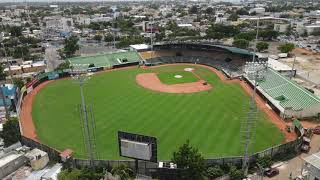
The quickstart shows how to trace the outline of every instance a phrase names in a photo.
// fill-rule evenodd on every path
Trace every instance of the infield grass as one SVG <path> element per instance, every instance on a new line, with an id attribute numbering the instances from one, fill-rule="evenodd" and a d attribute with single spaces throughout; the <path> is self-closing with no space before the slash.
<path id="1" fill-rule="evenodd" d="M 188 83 L 193 82 L 197 82 L 199 80 L 192 72 L 184 71 L 177 71 L 173 72 L 163 72 L 157 73 L 157 75 L 159 79 L 162 83 L 171 85 L 173 84 Z M 182 76 L 179 78 L 174 76 Z"/>
<path id="2" fill-rule="evenodd" d="M 178 66 L 163 66 L 145 70 L 136 68 L 119 70 L 95 75 L 85 84 L 84 89 L 87 104 L 93 105 L 96 122 L 96 141 L 99 158 L 108 159 L 120 159 L 118 151 L 117 130 L 154 136 L 158 138 L 158 160 L 169 160 L 172 156 L 172 152 L 189 139 L 192 145 L 198 148 L 204 157 L 236 156 L 241 155 L 242 149 L 240 142 L 240 123 L 242 118 L 246 118 L 250 98 L 238 84 L 223 84 L 216 75 L 206 68 L 183 65 Z M 32 115 L 40 141 L 59 150 L 72 149 L 77 157 L 84 158 L 85 153 L 77 107 L 80 102 L 79 86 L 68 79 L 61 79 L 51 83 L 36 95 L 33 105 Z M 175 71 L 179 72 L 188 67 L 194 68 L 196 73 L 213 86 L 212 90 L 198 93 L 186 94 L 174 94 L 154 92 L 139 86 L 135 81 L 135 76 L 140 73 L 153 72 L 161 70 Z M 283 142 L 283 135 L 266 117 L 265 113 L 259 112 L 253 151 L 259 151 Z"/>

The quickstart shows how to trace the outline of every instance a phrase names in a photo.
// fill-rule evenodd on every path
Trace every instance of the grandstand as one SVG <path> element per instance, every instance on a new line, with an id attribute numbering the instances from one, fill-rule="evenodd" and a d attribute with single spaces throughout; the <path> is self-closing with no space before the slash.
<path id="1" fill-rule="evenodd" d="M 78 66 L 80 65 L 88 68 L 90 64 L 94 64 L 94 67 L 111 67 L 124 64 L 133 63 L 138 63 L 141 59 L 138 53 L 134 51 L 125 51 L 123 52 L 117 52 L 101 54 L 96 55 L 92 56 L 84 56 L 76 57 L 68 59 L 71 65 L 74 66 Z"/>
<path id="2" fill-rule="evenodd" d="M 267 99 L 272 107 L 279 113 L 282 118 L 290 118 L 294 117 L 298 118 L 313 117 L 320 117 L 320 99 L 313 94 L 307 90 L 271 68 L 268 68 L 265 75 L 265 80 L 258 82 L 258 89 L 261 94 Z M 251 84 L 255 83 L 247 79 Z"/>
<path id="3" fill-rule="evenodd" d="M 153 65 L 169 63 L 194 63 L 208 65 L 216 68 L 222 70 L 226 74 L 231 77 L 237 77 L 242 75 L 245 62 L 251 60 L 253 55 L 252 53 L 246 50 L 241 49 L 233 47 L 219 45 L 197 44 L 158 44 L 153 47 L 154 51 L 148 51 L 140 52 L 141 57 L 146 61 L 146 65 Z"/>

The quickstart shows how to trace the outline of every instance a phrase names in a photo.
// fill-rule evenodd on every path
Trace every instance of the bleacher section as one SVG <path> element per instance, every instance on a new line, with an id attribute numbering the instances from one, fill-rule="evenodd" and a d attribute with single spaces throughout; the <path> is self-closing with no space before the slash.
<path id="1" fill-rule="evenodd" d="M 258 82 L 258 89 L 264 96 L 268 98 L 271 102 L 280 112 L 285 118 L 297 117 L 300 118 L 307 117 L 318 116 L 320 112 L 320 99 L 310 92 L 304 88 L 284 76 L 269 67 L 265 75 L 265 80 Z"/>
<path id="2" fill-rule="evenodd" d="M 75 66 L 80 65 L 89 67 L 88 66 L 93 63 L 95 67 L 112 67 L 118 65 L 130 63 L 138 62 L 142 59 L 141 58 L 137 52 L 133 51 L 128 51 L 124 52 L 117 52 L 102 54 L 100 54 L 92 56 L 84 56 L 76 57 L 68 59 L 69 60 L 71 65 Z"/>

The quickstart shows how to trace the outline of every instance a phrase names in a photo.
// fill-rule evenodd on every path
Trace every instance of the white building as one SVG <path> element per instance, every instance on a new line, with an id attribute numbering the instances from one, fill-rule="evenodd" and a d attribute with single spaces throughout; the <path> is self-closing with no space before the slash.
<path id="1" fill-rule="evenodd" d="M 38 170 L 43 168 L 47 165 L 49 161 L 49 157 L 47 153 L 36 148 L 25 154 L 25 156 L 29 159 L 30 163 L 30 164 L 33 170 Z"/>
<path id="2" fill-rule="evenodd" d="M 26 165 L 25 164 L 27 160 L 24 155 L 23 153 L 19 153 L 15 151 L 12 151 L 0 157 L 0 179 L 1 179 L 15 171 L 24 165 Z"/>
<path id="3" fill-rule="evenodd" d="M 316 153 L 311 155 L 304 158 L 303 159 L 305 163 L 303 165 L 302 170 L 303 174 L 305 174 L 307 175 L 303 178 L 306 180 L 319 180 L 320 178 L 320 152 L 318 152 Z"/>
<path id="4" fill-rule="evenodd" d="M 249 13 L 251 13 L 255 12 L 257 14 L 264 14 L 265 12 L 265 8 L 261 7 L 258 7 L 250 9 Z"/>
<path id="5" fill-rule="evenodd" d="M 290 25 L 289 23 L 275 23 L 274 26 L 274 30 L 280 32 L 280 33 L 284 33 L 287 32 Z"/>
<path id="6" fill-rule="evenodd" d="M 309 35 L 313 34 L 312 33 L 320 31 L 320 24 L 311 24 L 313 25 L 309 25 L 305 26 L 306 31 L 308 34 Z"/>

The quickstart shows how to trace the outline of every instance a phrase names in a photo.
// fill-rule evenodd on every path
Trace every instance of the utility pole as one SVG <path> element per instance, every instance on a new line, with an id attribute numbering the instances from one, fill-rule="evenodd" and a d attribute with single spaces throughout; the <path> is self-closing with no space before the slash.
<path id="1" fill-rule="evenodd" d="M 295 54 L 294 58 L 291 71 L 290 79 L 292 79 L 293 78 L 295 74 L 294 70 L 296 61 L 296 56 Z"/>

